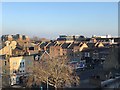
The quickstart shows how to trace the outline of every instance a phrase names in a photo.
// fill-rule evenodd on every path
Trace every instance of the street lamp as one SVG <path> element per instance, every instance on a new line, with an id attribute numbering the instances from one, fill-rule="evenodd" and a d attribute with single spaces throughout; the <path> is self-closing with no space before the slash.
<path id="1" fill-rule="evenodd" d="M 43 90 L 43 87 L 41 85 L 41 90 Z"/>
<path id="2" fill-rule="evenodd" d="M 47 90 L 48 90 L 48 76 L 47 78 Z"/>

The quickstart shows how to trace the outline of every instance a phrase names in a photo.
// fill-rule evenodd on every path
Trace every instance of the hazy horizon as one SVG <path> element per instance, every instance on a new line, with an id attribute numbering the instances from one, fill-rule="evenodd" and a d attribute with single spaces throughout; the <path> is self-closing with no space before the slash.
<path id="1" fill-rule="evenodd" d="M 40 2 L 3 2 L 2 5 L 2 34 L 24 34 L 29 36 L 30 37 L 37 36 L 41 38 L 55 39 L 56 38 L 61 34 L 70 35 L 82 35 L 86 37 L 90 37 L 93 35 L 107 35 L 118 36 L 118 3 L 116 2 L 44 2 L 46 3 Z"/>

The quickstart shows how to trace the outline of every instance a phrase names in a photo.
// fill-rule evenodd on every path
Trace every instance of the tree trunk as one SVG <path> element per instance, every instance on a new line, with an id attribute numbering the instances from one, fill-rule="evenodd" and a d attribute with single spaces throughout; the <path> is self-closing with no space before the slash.
<path id="1" fill-rule="evenodd" d="M 55 86 L 55 90 L 57 90 L 56 84 Z"/>
<path id="2" fill-rule="evenodd" d="M 55 87 L 55 90 L 57 90 L 57 87 Z"/>

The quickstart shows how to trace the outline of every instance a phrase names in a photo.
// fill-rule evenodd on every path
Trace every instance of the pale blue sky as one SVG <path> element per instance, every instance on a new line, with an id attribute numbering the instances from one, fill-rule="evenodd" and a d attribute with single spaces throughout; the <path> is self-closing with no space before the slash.
<path id="1" fill-rule="evenodd" d="M 63 2 L 57 3 L 59 2 L 53 3 L 55 2 L 49 2 L 45 3 L 39 2 L 34 3 L 32 2 L 13 2 L 5 2 L 7 3 L 2 3 L 2 34 L 17 34 L 15 33 L 25 34 L 31 37 L 34 36 L 44 37 L 52 39 L 57 37 L 60 34 L 74 35 L 78 34 L 77 35 L 91 36 L 95 34 L 96 35 L 103 35 L 110 34 L 114 36 L 117 36 L 118 34 L 118 3 L 116 2 L 83 2 L 74 2 L 76 3 L 71 2 L 61 3 Z"/>

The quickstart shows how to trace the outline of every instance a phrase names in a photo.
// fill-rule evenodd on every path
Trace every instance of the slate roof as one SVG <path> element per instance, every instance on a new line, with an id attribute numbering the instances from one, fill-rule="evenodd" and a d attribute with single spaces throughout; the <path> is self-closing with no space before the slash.
<path id="1" fill-rule="evenodd" d="M 22 48 L 18 47 L 17 47 L 13 50 L 24 50 Z"/>
<path id="2" fill-rule="evenodd" d="M 55 46 L 61 46 L 62 44 L 63 43 L 58 44 L 57 42 Z"/>
<path id="3" fill-rule="evenodd" d="M 76 46 L 79 46 L 80 43 L 72 43 L 69 48 L 69 49 L 73 49 L 75 45 Z"/>
<path id="4" fill-rule="evenodd" d="M 64 43 L 60 46 L 64 49 L 68 49 L 66 48 L 72 43 Z"/>
<path id="5" fill-rule="evenodd" d="M 6 55 L 0 55 L 0 60 L 5 60 Z"/>
<path id="6" fill-rule="evenodd" d="M 49 57 L 50 57 L 49 53 L 46 51 L 42 51 L 36 54 L 34 54 L 34 59 L 35 61 L 35 56 L 38 55 L 40 57 L 38 59 L 40 60 L 45 53 L 49 55 Z"/>
<path id="7" fill-rule="evenodd" d="M 90 41 L 92 39 L 90 38 L 86 38 L 85 41 Z"/>
<path id="8" fill-rule="evenodd" d="M 120 42 L 120 36 L 119 38 L 115 38 L 114 41 L 116 42 Z"/>
<path id="9" fill-rule="evenodd" d="M 103 43 L 103 44 L 105 47 L 109 47 L 110 45 L 110 43 Z"/>
<path id="10" fill-rule="evenodd" d="M 23 50 L 23 47 L 17 43 L 16 48 Z"/>
<path id="11" fill-rule="evenodd" d="M 53 46 L 57 43 L 55 42 L 50 42 L 52 43 L 48 44 L 46 48 L 50 48 L 48 47 Z"/>
<path id="12" fill-rule="evenodd" d="M 43 42 L 40 46 L 40 48 L 44 48 L 44 46 L 45 46 L 50 42 Z"/>
<path id="13" fill-rule="evenodd" d="M 88 48 L 94 48 L 95 47 L 95 43 L 87 43 Z"/>
<path id="14" fill-rule="evenodd" d="M 93 48 L 87 48 L 82 51 L 83 52 L 87 52 L 96 51 L 100 52 L 103 51 L 107 51 L 111 48 L 103 47 L 95 47 Z"/>
<path id="15" fill-rule="evenodd" d="M 57 38 L 57 41 L 65 41 L 67 39 L 65 38 Z"/>
<path id="16" fill-rule="evenodd" d="M 94 46 L 97 47 L 99 46 L 99 43 L 98 43 Z"/>

